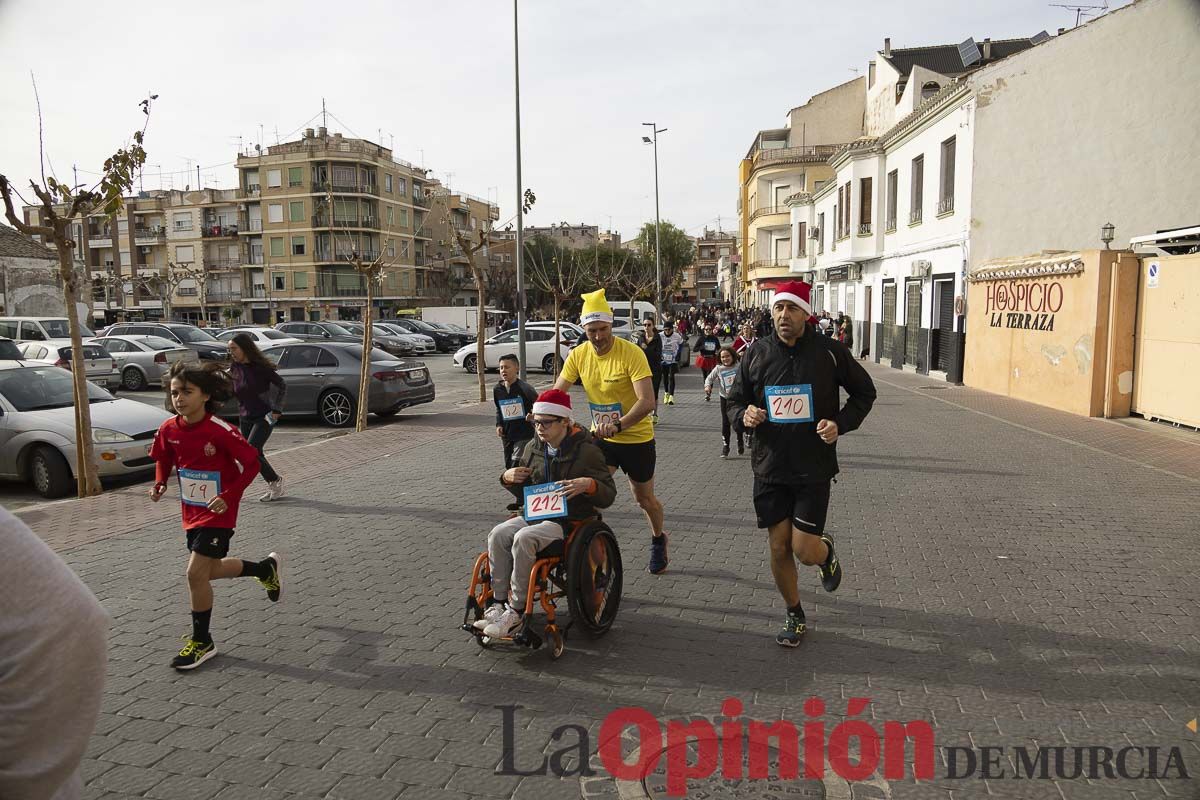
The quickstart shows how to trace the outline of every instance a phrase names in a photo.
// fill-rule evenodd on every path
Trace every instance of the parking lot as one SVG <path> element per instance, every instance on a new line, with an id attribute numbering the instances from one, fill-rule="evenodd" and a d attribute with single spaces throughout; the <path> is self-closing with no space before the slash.
<path id="1" fill-rule="evenodd" d="M 391 419 L 369 417 L 369 425 L 375 427 L 405 424 L 405 420 L 414 416 L 441 412 L 460 405 L 474 403 L 477 397 L 477 377 L 455 366 L 449 354 L 438 354 L 420 358 L 427 364 L 436 387 L 437 398 L 434 402 L 406 409 Z M 354 429 L 332 429 L 321 424 L 314 418 L 300 418 L 284 417 L 279 423 L 268 444 L 267 453 L 293 449 L 324 439 L 346 435 Z M 0 482 L 0 505 L 12 511 L 47 501 L 25 484 Z M 159 406 L 163 401 L 163 393 L 159 390 L 139 392 L 118 391 L 116 395 Z M 543 373 L 534 371 L 529 374 L 530 382 L 538 387 L 550 378 Z M 139 480 L 127 479 L 111 484 L 115 486 L 125 486 L 150 480 L 154 473 L 148 472 Z M 489 387 L 495 383 L 497 378 L 494 373 L 487 375 Z"/>

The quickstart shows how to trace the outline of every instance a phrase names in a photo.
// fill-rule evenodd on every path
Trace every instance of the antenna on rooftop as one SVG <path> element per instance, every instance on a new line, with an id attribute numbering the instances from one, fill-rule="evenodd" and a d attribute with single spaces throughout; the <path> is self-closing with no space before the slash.
<path id="1" fill-rule="evenodd" d="M 1077 12 L 1076 13 L 1075 27 L 1079 27 L 1084 16 L 1091 16 L 1108 11 L 1108 4 L 1107 1 L 1099 5 L 1078 5 L 1054 3 L 1049 4 L 1053 7 L 1058 7 Z"/>

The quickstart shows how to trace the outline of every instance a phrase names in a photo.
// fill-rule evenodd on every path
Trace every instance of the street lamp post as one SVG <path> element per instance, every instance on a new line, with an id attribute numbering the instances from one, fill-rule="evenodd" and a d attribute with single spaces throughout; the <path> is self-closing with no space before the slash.
<path id="1" fill-rule="evenodd" d="M 520 379 L 526 379 L 526 346 L 525 323 L 526 308 L 523 261 L 523 202 L 520 107 L 519 72 L 519 45 L 518 0 L 513 0 L 514 24 L 514 76 L 515 98 L 515 122 L 517 203 L 516 216 L 516 282 L 518 333 L 518 352 Z"/>
<path id="2" fill-rule="evenodd" d="M 651 127 L 653 138 L 643 136 L 643 142 L 653 144 L 654 154 L 655 196 L 656 215 L 655 234 L 656 274 L 655 295 L 655 315 L 660 322 L 662 318 L 661 303 L 661 291 L 662 287 L 661 272 L 660 225 L 659 188 L 657 152 L 657 134 L 667 131 L 666 127 L 658 130 L 656 122 L 649 122 L 642 125 Z"/>

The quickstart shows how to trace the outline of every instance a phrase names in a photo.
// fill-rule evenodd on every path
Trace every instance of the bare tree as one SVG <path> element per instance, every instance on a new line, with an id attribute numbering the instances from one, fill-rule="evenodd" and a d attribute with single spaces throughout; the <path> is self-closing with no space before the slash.
<path id="1" fill-rule="evenodd" d="M 532 284 L 552 297 L 555 324 L 554 339 L 556 345 L 553 361 L 553 377 L 557 380 L 560 364 L 557 348 L 561 343 L 561 310 L 564 304 L 574 297 L 591 277 L 589 266 L 577 258 L 574 251 L 557 244 L 546 237 L 539 236 L 525 243 L 525 262 L 528 267 L 528 276 Z"/>
<path id="2" fill-rule="evenodd" d="M 486 401 L 486 378 L 485 343 L 486 317 L 487 275 L 484 267 L 477 263 L 477 253 L 488 246 L 488 234 L 482 229 L 478 230 L 478 241 L 474 243 L 469 242 L 460 229 L 454 228 L 455 240 L 467 259 L 477 290 L 477 321 L 476 356 L 479 399 L 481 403 Z"/>
<path id="3" fill-rule="evenodd" d="M 46 162 L 40 105 L 38 100 L 39 150 L 42 172 L 40 181 L 31 179 L 28 184 L 38 202 L 39 220 L 37 225 L 28 224 L 14 209 L 13 195 L 26 202 L 4 174 L 0 174 L 0 188 L 7 220 L 20 232 L 28 236 L 39 236 L 53 244 L 57 252 L 71 343 L 76 449 L 75 471 L 78 497 L 92 496 L 102 491 L 95 463 L 90 407 L 86 384 L 80 325 L 78 316 L 79 278 L 74 266 L 75 242 L 71 235 L 71 221 L 100 213 L 113 217 L 122 208 L 124 194 L 130 191 L 146 158 L 143 142 L 152 102 L 158 95 L 151 95 L 139 103 L 145 118 L 142 128 L 133 133 L 131 143 L 119 149 L 104 162 L 102 178 L 90 188 L 63 183 L 45 173 Z"/>
<path id="4" fill-rule="evenodd" d="M 207 280 L 207 270 L 201 267 L 191 267 L 177 264 L 169 261 L 166 267 L 152 274 L 143 276 L 135 276 L 132 282 L 161 301 L 164 320 L 171 320 L 175 295 L 182 284 L 190 280 L 202 283 Z M 201 294 L 201 307 L 203 316 L 204 303 L 203 299 L 205 295 Z"/>

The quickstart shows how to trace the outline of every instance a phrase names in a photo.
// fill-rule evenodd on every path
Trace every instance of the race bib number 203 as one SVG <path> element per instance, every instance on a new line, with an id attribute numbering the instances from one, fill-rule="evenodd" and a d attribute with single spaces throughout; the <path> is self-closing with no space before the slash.
<path id="1" fill-rule="evenodd" d="M 810 422 L 814 421 L 812 406 L 813 402 L 812 389 L 810 384 L 781 386 L 768 386 L 765 390 L 768 417 L 771 422 L 790 424 Z"/>

